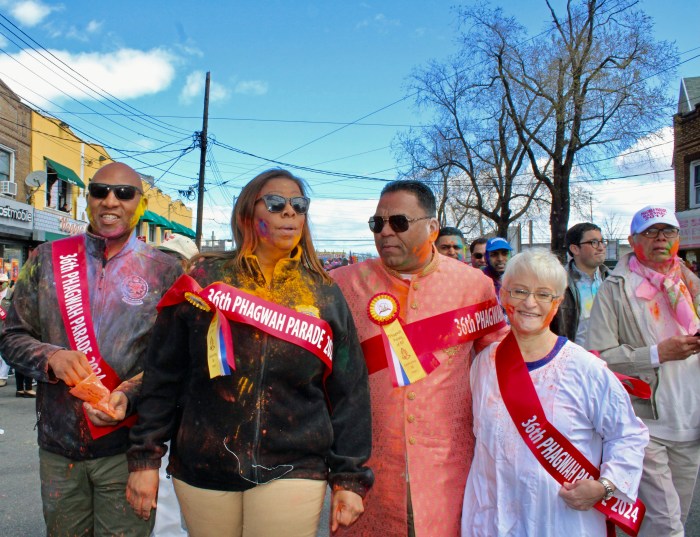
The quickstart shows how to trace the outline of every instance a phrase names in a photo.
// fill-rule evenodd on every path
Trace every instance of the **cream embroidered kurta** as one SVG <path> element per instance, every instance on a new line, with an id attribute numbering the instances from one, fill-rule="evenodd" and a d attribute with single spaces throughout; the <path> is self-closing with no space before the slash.
<path id="1" fill-rule="evenodd" d="M 406 387 L 394 388 L 387 368 L 370 375 L 373 430 L 372 455 L 367 464 L 375 473 L 375 485 L 367 497 L 365 514 L 344 534 L 356 536 L 407 536 L 407 479 L 409 479 L 416 537 L 453 537 L 459 535 L 463 492 L 473 453 L 471 397 L 469 382 L 469 363 L 474 344 L 477 351 L 504 336 L 505 329 L 477 340 L 436 352 L 440 365 L 427 377 Z M 458 261 L 435 253 L 433 260 L 422 273 L 413 275 L 409 281 L 384 267 L 379 258 L 333 270 L 331 274 L 339 285 L 351 309 L 361 342 L 378 335 L 381 329 L 368 318 L 367 309 L 370 299 L 379 292 L 389 292 L 399 300 L 401 321 L 408 323 L 492 299 L 495 295 L 492 282 L 478 270 Z"/>

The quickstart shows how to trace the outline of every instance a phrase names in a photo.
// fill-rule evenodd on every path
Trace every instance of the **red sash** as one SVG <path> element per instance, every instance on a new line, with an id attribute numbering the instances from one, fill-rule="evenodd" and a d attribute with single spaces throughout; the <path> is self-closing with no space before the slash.
<path id="1" fill-rule="evenodd" d="M 101 355 L 98 346 L 90 311 L 84 235 L 78 235 L 55 241 L 52 246 L 53 270 L 59 308 L 70 344 L 71 349 L 85 354 L 93 370 L 111 393 L 122 381 Z M 138 417 L 134 414 L 113 426 L 100 427 L 93 424 L 85 413 L 85 417 L 93 439 L 97 439 L 125 426 L 129 427 L 133 425 Z"/>
<path id="2" fill-rule="evenodd" d="M 499 387 L 503 401 L 519 433 L 530 450 L 547 472 L 560 484 L 567 482 L 573 483 L 581 479 L 599 479 L 599 469 L 586 459 L 577 448 L 548 421 L 526 366 L 514 335 L 510 332 L 496 349 L 496 369 Z M 619 527 L 626 533 L 633 536 L 637 535 L 646 510 L 645 505 L 638 499 L 633 505 L 616 498 L 606 501 L 601 501 L 593 507 L 605 515 L 608 523 L 608 535 L 614 537 L 615 533 L 610 522 Z"/>
<path id="3" fill-rule="evenodd" d="M 333 348 L 333 334 L 330 325 L 324 320 L 302 311 L 298 311 L 269 301 L 222 282 L 213 283 L 203 289 L 192 277 L 183 274 L 162 298 L 157 307 L 159 312 L 163 307 L 177 304 L 186 300 L 206 311 L 214 311 L 232 321 L 250 325 L 274 337 L 294 344 L 310 352 L 319 358 L 326 366 L 326 376 L 332 370 Z M 232 345 L 232 341 L 229 323 L 224 322 L 220 324 L 224 346 Z M 235 362 L 232 348 L 226 348 L 226 360 L 231 368 L 235 370 Z"/>
<path id="4" fill-rule="evenodd" d="M 419 321 L 403 325 L 404 331 L 420 361 L 424 363 L 430 363 L 433 359 L 433 353 L 438 351 L 476 339 L 506 326 L 501 307 L 494 297 L 493 299 L 433 316 Z M 362 342 L 362 347 L 368 369 L 369 375 L 388 367 L 387 353 L 383 336 L 379 334 Z"/>

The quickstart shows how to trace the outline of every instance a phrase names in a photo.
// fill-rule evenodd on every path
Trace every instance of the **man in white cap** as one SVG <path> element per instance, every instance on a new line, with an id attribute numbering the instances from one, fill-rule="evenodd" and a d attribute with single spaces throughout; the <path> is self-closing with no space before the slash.
<path id="1" fill-rule="evenodd" d="M 646 503 L 647 511 L 639 536 L 683 536 L 700 462 L 700 338 L 696 335 L 700 327 L 696 306 L 700 297 L 700 281 L 677 256 L 680 241 L 678 220 L 670 210 L 657 206 L 647 206 L 636 213 L 632 220 L 629 240 L 634 252 L 623 256 L 599 290 L 591 313 L 586 348 L 600 352 L 612 370 L 640 378 L 652 387 L 651 399 L 632 398 L 636 413 L 649 428 L 650 441 L 645 453 L 643 477 L 639 489 L 639 497 Z"/>

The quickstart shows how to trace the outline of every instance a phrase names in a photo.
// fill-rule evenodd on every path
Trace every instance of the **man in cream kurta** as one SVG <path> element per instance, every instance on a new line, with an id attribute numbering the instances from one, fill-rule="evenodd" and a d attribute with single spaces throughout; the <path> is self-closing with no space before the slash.
<path id="1" fill-rule="evenodd" d="M 331 273 L 343 292 L 352 311 L 369 367 L 373 425 L 372 457 L 368 463 L 375 473 L 375 484 L 366 501 L 366 511 L 354 526 L 343 532 L 348 535 L 377 536 L 459 536 L 463 492 L 473 453 L 471 397 L 469 385 L 469 366 L 472 353 L 503 337 L 505 329 L 496 329 L 474 340 L 446 347 L 441 341 L 430 342 L 437 367 L 422 379 L 401 387 L 395 387 L 383 353 L 368 350 L 367 342 L 382 334 L 383 328 L 368 316 L 369 301 L 377 294 L 392 295 L 398 303 L 398 315 L 404 326 L 473 305 L 496 300 L 493 285 L 481 272 L 453 259 L 439 255 L 432 245 L 439 229 L 435 214 L 435 197 L 426 185 L 412 181 L 395 181 L 384 188 L 370 226 L 380 258 L 337 269 Z M 426 341 L 410 343 L 426 347 Z"/>

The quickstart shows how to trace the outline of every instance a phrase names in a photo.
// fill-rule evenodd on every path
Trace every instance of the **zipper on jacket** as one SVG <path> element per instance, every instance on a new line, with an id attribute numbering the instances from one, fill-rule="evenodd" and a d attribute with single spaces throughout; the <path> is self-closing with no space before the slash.
<path id="1" fill-rule="evenodd" d="M 264 395 L 263 383 L 265 376 L 266 359 L 265 359 L 269 336 L 263 332 L 263 337 L 260 355 L 260 365 L 258 379 L 256 414 L 253 444 L 252 470 L 254 477 L 254 481 L 259 484 L 261 483 L 260 479 L 258 462 L 260 453 L 260 442 L 262 414 L 262 402 Z"/>

